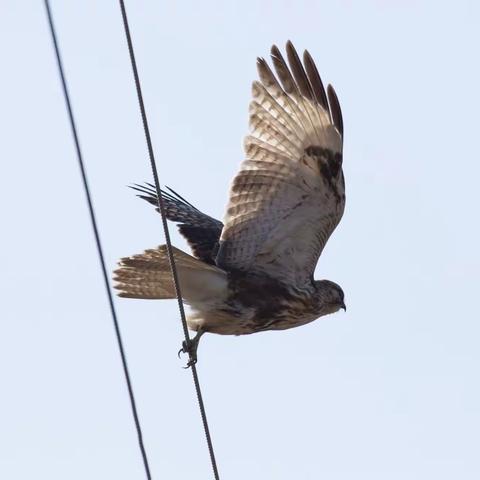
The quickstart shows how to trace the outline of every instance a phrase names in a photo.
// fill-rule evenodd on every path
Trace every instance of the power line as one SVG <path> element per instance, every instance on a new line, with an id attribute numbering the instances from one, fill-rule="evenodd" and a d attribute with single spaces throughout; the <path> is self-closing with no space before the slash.
<path id="1" fill-rule="evenodd" d="M 178 277 L 167 221 L 159 180 L 147 118 L 135 57 L 125 5 L 123 0 L 119 0 L 132 68 L 142 120 L 149 156 L 158 202 L 158 207 L 161 214 L 162 222 L 173 281 L 175 288 L 182 325 L 186 343 L 190 344 L 190 339 Z M 189 350 L 189 364 L 191 368 L 204 429 L 214 476 L 216 480 L 219 480 L 219 476 L 212 442 L 207 419 L 196 367 L 191 353 Z"/>
<path id="2" fill-rule="evenodd" d="M 135 398 L 130 376 L 123 342 L 111 291 L 110 289 L 106 266 L 95 214 L 82 155 L 71 103 L 56 33 L 51 10 L 49 0 L 44 0 L 52 40 L 56 56 L 57 64 L 71 128 L 76 150 L 78 162 L 86 196 L 91 223 L 93 230 L 106 291 L 107 295 L 119 350 L 128 391 L 133 416 L 138 438 L 138 442 L 142 457 L 147 479 L 151 480 L 150 470 L 147 456 L 143 440 L 143 436 L 137 411 Z"/>

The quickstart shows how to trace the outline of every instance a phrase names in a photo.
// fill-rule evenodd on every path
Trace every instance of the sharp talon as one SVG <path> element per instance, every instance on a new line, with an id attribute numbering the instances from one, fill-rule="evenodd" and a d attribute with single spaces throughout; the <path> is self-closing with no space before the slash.
<path id="1" fill-rule="evenodd" d="M 196 364 L 197 362 L 197 354 L 198 342 L 203 332 L 199 331 L 195 337 L 189 341 L 182 341 L 182 348 L 179 350 L 178 355 L 179 359 L 182 353 L 187 353 L 189 356 L 189 360 L 187 364 L 184 368 L 187 369 Z"/>
<path id="2" fill-rule="evenodd" d="M 188 353 L 190 357 L 191 357 L 188 362 L 184 369 L 187 369 L 197 362 L 196 356 L 195 353 L 195 346 L 193 342 L 188 343 L 185 341 L 182 342 L 182 347 L 178 352 L 178 358 L 180 358 L 181 354 L 184 353 Z"/>
<path id="3" fill-rule="evenodd" d="M 178 352 L 178 358 L 180 358 L 180 355 L 183 353 L 188 353 L 189 351 L 189 349 L 186 341 L 183 341 L 182 343 L 182 347 Z"/>
<path id="4" fill-rule="evenodd" d="M 191 366 L 196 364 L 197 362 L 197 358 L 192 358 L 194 359 L 190 359 L 185 367 L 182 367 L 185 369 L 189 369 Z"/>

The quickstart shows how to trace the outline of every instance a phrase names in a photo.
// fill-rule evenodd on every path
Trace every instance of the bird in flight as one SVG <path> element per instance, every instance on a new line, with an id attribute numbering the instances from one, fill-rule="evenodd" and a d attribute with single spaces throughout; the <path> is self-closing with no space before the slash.
<path id="1" fill-rule="evenodd" d="M 174 247 L 174 256 L 183 299 L 190 307 L 191 311 L 187 318 L 189 328 L 198 334 L 188 343 L 184 342 L 182 351 L 190 353 L 190 362 L 196 362 L 199 338 L 206 332 L 227 335 L 242 335 L 271 330 L 282 330 L 304 325 L 320 317 L 345 309 L 344 294 L 340 286 L 330 280 L 315 280 L 313 275 L 317 262 L 328 239 L 340 221 L 345 208 L 345 184 L 342 166 L 343 126 L 341 110 L 335 91 L 331 85 L 325 90 L 312 57 L 305 50 L 302 63 L 292 43 L 286 45 L 286 61 L 276 46 L 271 49 L 272 70 L 263 58 L 257 58 L 259 81 L 253 82 L 249 115 L 250 133 L 244 141 L 245 158 L 233 182 L 223 223 L 201 212 L 173 190 L 162 193 L 167 218 L 177 224 L 180 232 L 189 243 L 193 256 Z M 165 245 L 122 259 L 113 275 L 120 297 L 148 299 L 172 299 L 176 296 L 169 265 L 167 250 Z M 158 201 L 153 184 L 131 187 L 140 192 L 138 196 L 156 206 Z"/>

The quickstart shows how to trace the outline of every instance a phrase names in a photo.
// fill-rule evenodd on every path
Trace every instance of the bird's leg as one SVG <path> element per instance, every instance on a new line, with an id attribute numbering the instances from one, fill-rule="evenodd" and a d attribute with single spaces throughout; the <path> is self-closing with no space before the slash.
<path id="1" fill-rule="evenodd" d="M 194 337 L 188 341 L 184 340 L 182 343 L 182 347 L 178 353 L 178 357 L 182 353 L 189 353 L 189 360 L 185 368 L 188 368 L 197 363 L 197 352 L 199 341 L 204 332 L 203 330 L 199 329 Z"/>

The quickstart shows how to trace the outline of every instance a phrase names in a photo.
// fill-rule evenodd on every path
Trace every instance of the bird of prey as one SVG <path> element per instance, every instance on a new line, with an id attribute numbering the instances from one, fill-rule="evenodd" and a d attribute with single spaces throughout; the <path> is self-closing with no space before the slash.
<path id="1" fill-rule="evenodd" d="M 343 123 L 339 101 L 331 84 L 325 90 L 312 57 L 305 50 L 302 63 L 292 43 L 286 44 L 286 61 L 276 46 L 271 49 L 272 70 L 263 58 L 257 58 L 259 81 L 253 82 L 249 114 L 250 134 L 244 140 L 245 158 L 233 182 L 223 223 L 203 213 L 173 191 L 162 193 L 167 218 L 176 223 L 192 249 L 192 256 L 174 247 L 174 256 L 183 299 L 190 307 L 191 311 L 187 318 L 189 329 L 198 332 L 188 345 L 184 342 L 183 351 L 190 353 L 191 362 L 196 362 L 199 337 L 206 332 L 228 335 L 241 335 L 270 330 L 283 330 L 306 324 L 320 317 L 345 308 L 344 294 L 340 286 L 330 280 L 315 280 L 313 275 L 318 260 L 326 243 L 342 217 L 345 205 L 345 185 L 342 167 Z M 175 295 L 165 244 L 140 254 L 121 259 L 113 277 L 121 297 L 148 299 L 172 299 Z M 141 198 L 156 206 L 158 197 L 152 184 L 134 186 Z"/>

